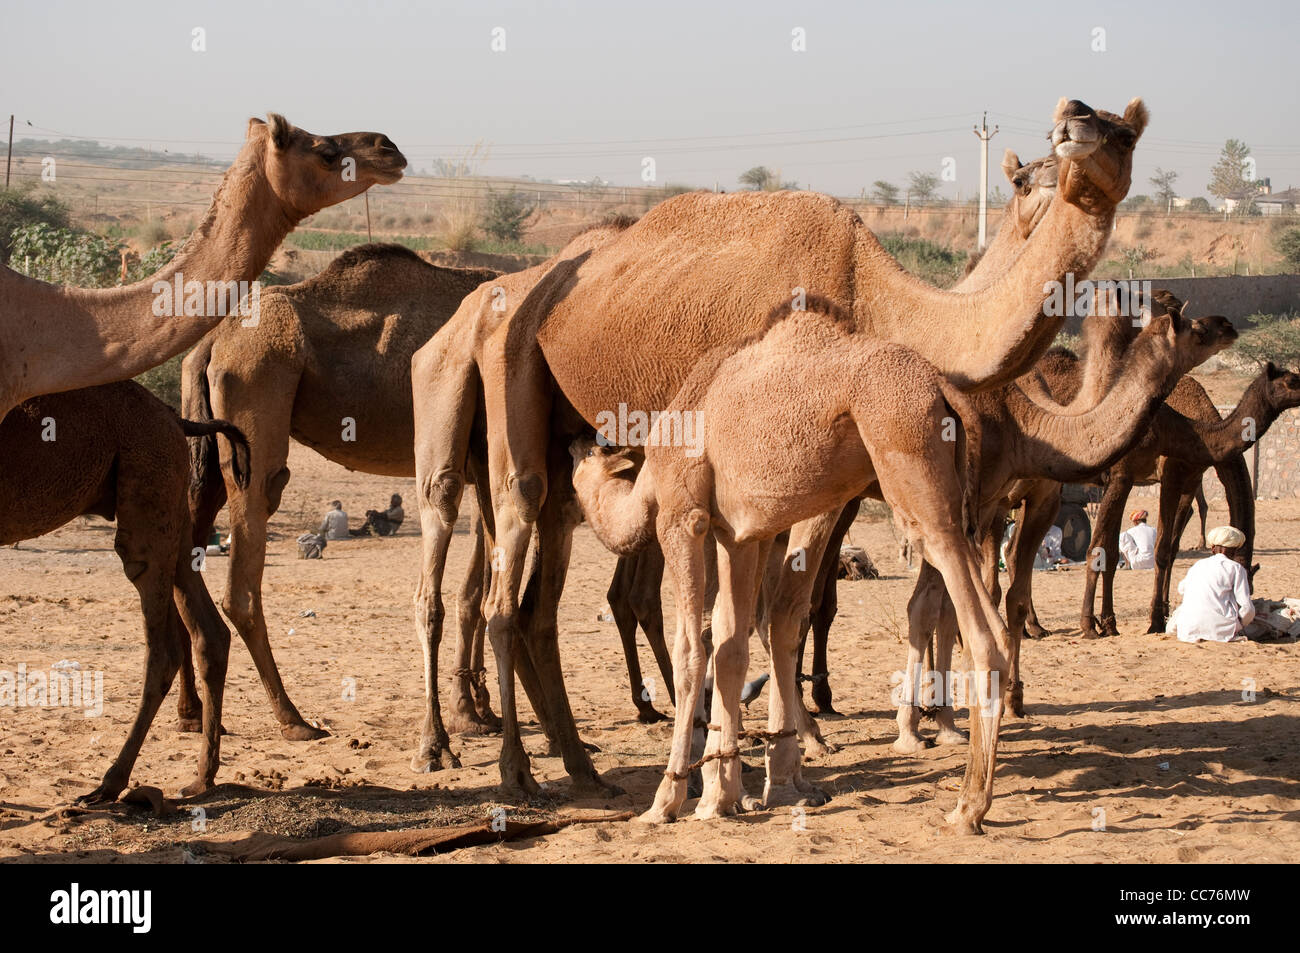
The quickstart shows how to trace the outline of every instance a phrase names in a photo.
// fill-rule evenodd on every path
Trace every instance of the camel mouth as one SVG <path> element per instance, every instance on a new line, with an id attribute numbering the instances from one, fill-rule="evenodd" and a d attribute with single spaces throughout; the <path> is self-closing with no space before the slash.
<path id="1" fill-rule="evenodd" d="M 1096 126 L 1094 117 L 1090 115 L 1085 117 L 1074 117 L 1062 119 L 1054 127 L 1050 136 L 1056 156 L 1061 159 L 1077 159 L 1089 155 L 1098 149 L 1102 142 L 1102 138 Z"/>

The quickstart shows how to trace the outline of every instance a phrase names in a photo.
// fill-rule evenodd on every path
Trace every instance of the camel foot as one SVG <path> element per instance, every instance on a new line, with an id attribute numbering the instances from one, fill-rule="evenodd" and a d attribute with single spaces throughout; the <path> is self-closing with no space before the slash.
<path id="1" fill-rule="evenodd" d="M 900 734 L 893 744 L 894 750 L 902 754 L 916 754 L 934 745 L 918 733 L 914 733 Z"/>
<path id="2" fill-rule="evenodd" d="M 1051 633 L 1039 624 L 1026 625 L 1025 632 L 1025 636 L 1030 639 L 1038 640 L 1046 637 Z"/>
<path id="3" fill-rule="evenodd" d="M 946 816 L 946 821 L 955 833 L 962 835 L 982 835 L 983 831 L 979 820 L 971 817 L 959 806 Z"/>
<path id="4" fill-rule="evenodd" d="M 185 786 L 181 788 L 180 793 L 181 797 L 194 797 L 204 793 L 214 787 L 213 780 L 201 778 L 197 778 Z"/>
<path id="5" fill-rule="evenodd" d="M 1167 627 L 1167 621 L 1162 617 L 1153 616 L 1150 621 L 1149 627 L 1146 634 L 1165 634 Z"/>
<path id="6" fill-rule="evenodd" d="M 827 678 L 821 677 L 814 683 L 811 695 L 815 712 L 821 714 L 838 714 L 833 705 L 832 694 Z"/>
<path id="7" fill-rule="evenodd" d="M 197 719 L 183 718 L 178 721 L 178 731 L 184 733 L 202 733 L 202 721 L 201 716 Z M 229 734 L 222 724 L 219 730 L 220 735 L 224 735 Z"/>
<path id="8" fill-rule="evenodd" d="M 1115 617 L 1111 616 L 1102 619 L 1102 629 L 1105 636 L 1113 636 L 1118 637 L 1120 634 Z"/>
<path id="9" fill-rule="evenodd" d="M 838 747 L 820 738 L 809 737 L 801 739 L 805 760 L 823 757 L 838 752 Z"/>
<path id="10" fill-rule="evenodd" d="M 961 745 L 966 743 L 968 739 L 965 733 L 954 727 L 942 727 L 935 736 L 934 743 L 941 746 Z"/>
<path id="11" fill-rule="evenodd" d="M 658 807 L 653 807 L 632 819 L 636 822 L 645 824 L 662 825 L 670 823 L 676 820 L 675 813 L 670 813 L 665 810 Z"/>
<path id="12" fill-rule="evenodd" d="M 1103 633 L 1099 632 L 1092 624 L 1081 629 L 1081 638 L 1088 640 L 1093 640 L 1100 639 L 1104 637 Z"/>
<path id="13" fill-rule="evenodd" d="M 667 716 L 651 706 L 638 709 L 637 722 L 644 724 L 652 724 L 669 720 Z"/>
<path id="14" fill-rule="evenodd" d="M 765 790 L 762 806 L 767 809 L 782 806 L 816 807 L 829 803 L 831 796 L 821 789 L 809 783 L 797 780 L 790 783 L 768 786 Z"/>
<path id="15" fill-rule="evenodd" d="M 716 800 L 707 802 L 703 799 L 698 803 L 695 812 L 695 818 L 702 820 L 709 820 L 718 818 L 735 816 L 743 810 L 743 806 L 735 799 L 721 797 Z"/>
<path id="16" fill-rule="evenodd" d="M 418 753 L 412 759 L 410 765 L 412 771 L 416 773 L 432 773 L 447 768 L 461 768 L 461 761 L 450 749 L 436 750 L 425 749 Z"/>
<path id="17" fill-rule="evenodd" d="M 281 733 L 284 738 L 291 741 L 311 741 L 327 737 L 331 734 L 323 729 L 312 726 L 304 722 L 293 724 L 286 724 L 281 726 Z"/>
<path id="18" fill-rule="evenodd" d="M 502 726 L 498 717 L 493 720 L 484 719 L 477 710 L 471 707 L 464 708 L 458 707 L 447 715 L 445 724 L 449 733 L 476 736 L 499 734 Z"/>
<path id="19" fill-rule="evenodd" d="M 75 802 L 79 805 L 95 805 L 113 803 L 125 788 L 127 784 L 106 780 L 92 791 L 78 797 Z"/>
<path id="20" fill-rule="evenodd" d="M 522 765 L 514 769 L 503 762 L 501 766 L 501 780 L 500 790 L 504 796 L 516 798 L 532 798 L 540 793 L 541 787 L 533 777 L 526 756 Z"/>
<path id="21" fill-rule="evenodd" d="M 840 715 L 841 713 L 828 701 L 824 703 L 819 701 L 814 697 L 813 701 L 814 703 L 811 713 L 821 715 Z"/>
<path id="22" fill-rule="evenodd" d="M 1024 683 L 1019 681 L 1012 684 L 1008 697 L 1008 709 L 1014 716 L 1022 718 L 1025 717 L 1024 701 Z"/>

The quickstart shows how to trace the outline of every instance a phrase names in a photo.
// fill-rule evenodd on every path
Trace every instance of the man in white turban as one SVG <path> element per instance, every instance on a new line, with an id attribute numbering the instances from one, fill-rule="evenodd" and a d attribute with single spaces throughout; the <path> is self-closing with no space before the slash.
<path id="1" fill-rule="evenodd" d="M 1145 509 L 1137 509 L 1131 515 L 1132 527 L 1120 537 L 1119 548 L 1129 568 L 1136 570 L 1147 570 L 1155 568 L 1155 544 L 1157 536 L 1156 530 L 1147 523 L 1148 513 Z"/>
<path id="2" fill-rule="evenodd" d="M 1227 642 L 1245 639 L 1242 629 L 1254 619 L 1255 610 L 1250 594 L 1248 571 L 1232 559 L 1245 541 L 1245 535 L 1232 526 L 1220 526 L 1206 535 L 1212 555 L 1193 564 L 1177 588 L 1183 601 L 1169 621 L 1168 630 L 1176 633 L 1178 640 L 1187 642 L 1208 641 Z"/>

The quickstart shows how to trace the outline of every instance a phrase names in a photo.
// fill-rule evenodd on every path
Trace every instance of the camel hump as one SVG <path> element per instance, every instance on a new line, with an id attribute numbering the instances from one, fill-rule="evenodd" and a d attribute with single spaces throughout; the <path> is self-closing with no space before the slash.
<path id="1" fill-rule="evenodd" d="M 403 245 L 395 243 L 366 243 L 349 248 L 336 257 L 316 278 L 337 274 L 370 262 L 403 261 L 424 265 L 429 265 L 417 253 Z"/>
<path id="2" fill-rule="evenodd" d="M 850 228 L 861 223 L 856 213 L 835 198 L 816 192 L 792 191 L 763 192 L 748 191 L 731 193 L 693 192 L 680 195 L 659 204 L 646 213 L 636 225 L 636 233 L 690 235 L 704 231 L 732 236 L 743 234 L 757 238 L 769 231 L 784 235 L 797 234 L 828 234 L 839 228 Z"/>

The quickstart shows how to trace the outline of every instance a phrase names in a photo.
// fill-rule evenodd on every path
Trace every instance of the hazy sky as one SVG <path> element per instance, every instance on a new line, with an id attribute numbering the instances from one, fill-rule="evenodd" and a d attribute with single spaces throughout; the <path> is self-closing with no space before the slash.
<path id="1" fill-rule="evenodd" d="M 948 197 L 978 188 L 978 142 L 970 130 L 984 108 L 1002 131 L 992 140 L 990 184 L 1003 184 L 997 161 L 1008 146 L 1027 158 L 1045 153 L 1051 111 L 1062 94 L 1117 112 L 1135 94 L 1145 98 L 1154 119 L 1138 150 L 1132 194 L 1147 192 L 1154 167 L 1178 170 L 1180 194 L 1203 195 L 1210 167 L 1226 137 L 1245 139 L 1275 189 L 1300 184 L 1300 86 L 1295 73 L 1300 8 L 1283 1 L 1023 4 L 911 2 L 493 2 L 137 2 L 123 3 L 4 0 L 0 18 L 0 112 L 17 114 L 17 137 L 63 134 L 229 157 L 242 139 L 246 117 L 272 110 L 315 132 L 374 129 L 389 134 L 420 170 L 481 140 L 492 147 L 485 174 L 640 182 L 643 157 L 655 159 L 657 181 L 733 189 L 738 173 L 758 163 L 781 169 L 782 178 L 834 194 L 853 195 L 879 177 L 901 183 L 912 168 L 940 172 L 945 156 L 956 159 L 956 181 L 943 184 Z M 191 50 L 194 27 L 206 30 L 206 53 Z M 792 29 L 806 31 L 806 52 L 792 51 Z M 491 50 L 495 27 L 505 29 L 505 52 Z M 1095 28 L 1104 30 L 1105 52 L 1093 52 Z"/>

